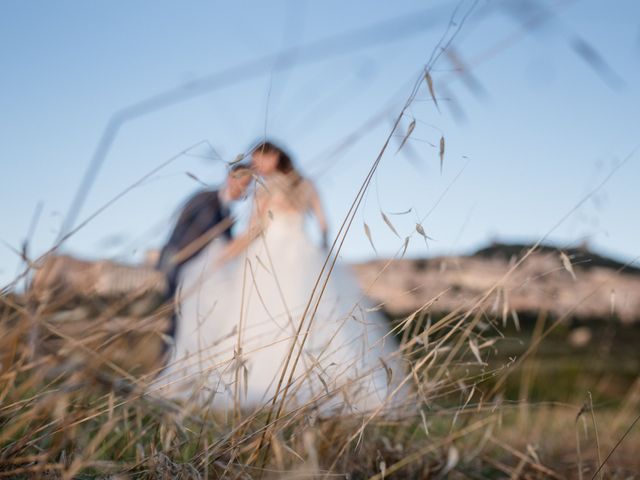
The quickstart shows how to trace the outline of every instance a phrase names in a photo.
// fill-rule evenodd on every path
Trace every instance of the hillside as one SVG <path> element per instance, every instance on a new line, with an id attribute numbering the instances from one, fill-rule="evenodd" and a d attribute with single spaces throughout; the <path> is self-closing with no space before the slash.
<path id="1" fill-rule="evenodd" d="M 519 244 L 494 244 L 467 256 L 452 256 L 423 259 L 380 259 L 351 265 L 364 291 L 392 317 L 398 317 L 426 307 L 433 315 L 447 314 L 455 310 L 466 311 L 478 302 L 485 312 L 494 316 L 512 317 L 535 316 L 542 311 L 557 317 L 564 315 L 583 321 L 617 319 L 624 323 L 637 323 L 640 319 L 640 269 L 597 254 L 583 248 L 561 251 L 552 246 L 542 246 L 527 255 L 531 246 Z M 48 289 L 54 289 L 60 307 L 65 308 L 63 298 L 80 297 L 89 300 L 116 298 L 133 291 L 138 295 L 164 289 L 164 280 L 161 273 L 145 265 L 125 265 L 110 261 L 85 261 L 66 256 L 51 258 L 36 276 L 47 280 L 41 287 L 34 281 L 36 296 Z"/>
<path id="2" fill-rule="evenodd" d="M 637 322 L 640 318 L 640 269 L 594 253 L 586 249 L 571 249 L 563 251 L 572 266 L 565 266 L 561 252 L 553 246 L 543 246 L 532 253 L 506 277 L 507 272 L 524 257 L 530 246 L 517 244 L 494 244 L 467 256 L 438 257 L 429 259 L 403 259 L 392 262 L 382 259 L 353 265 L 362 286 L 375 301 L 383 304 L 385 310 L 392 316 L 407 314 L 428 304 L 431 312 L 439 314 L 470 307 L 492 288 L 497 286 L 482 303 L 485 309 L 495 314 L 512 316 L 514 310 L 520 315 L 534 315 L 543 310 L 555 316 L 567 315 L 582 320 L 609 319 L 613 315 L 625 323 Z"/>

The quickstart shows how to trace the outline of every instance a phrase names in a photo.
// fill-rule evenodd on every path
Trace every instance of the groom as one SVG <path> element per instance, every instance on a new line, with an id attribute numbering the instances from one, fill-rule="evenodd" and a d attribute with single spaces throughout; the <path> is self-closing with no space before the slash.
<path id="1" fill-rule="evenodd" d="M 166 301 L 173 301 L 178 285 L 180 272 L 183 266 L 207 246 L 212 240 L 221 237 L 228 241 L 232 239 L 231 228 L 233 221 L 229 207 L 232 202 L 243 198 L 252 180 L 251 168 L 243 164 L 236 164 L 230 169 L 224 184 L 221 189 L 204 190 L 197 193 L 189 199 L 182 211 L 166 245 L 162 248 L 158 262 L 157 268 L 164 272 L 167 278 L 167 286 Z M 174 338 L 176 327 L 176 319 L 174 314 L 167 334 Z"/>

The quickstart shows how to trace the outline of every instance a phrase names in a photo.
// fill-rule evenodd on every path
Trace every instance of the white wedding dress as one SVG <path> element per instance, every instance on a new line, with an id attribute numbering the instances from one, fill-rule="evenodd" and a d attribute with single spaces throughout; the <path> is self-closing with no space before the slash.
<path id="1" fill-rule="evenodd" d="M 197 399 L 219 410 L 231 411 L 236 407 L 253 410 L 270 404 L 278 391 L 278 402 L 287 384 L 285 410 L 306 406 L 317 407 L 322 413 L 349 412 L 360 413 L 399 405 L 405 399 L 407 388 L 398 388 L 405 374 L 398 346 L 383 315 L 372 308 L 349 270 L 337 263 L 326 284 L 322 281 L 315 287 L 328 254 L 312 242 L 304 230 L 305 212 L 300 210 L 278 210 L 275 202 L 270 210 L 261 234 L 238 259 L 215 271 L 211 267 L 222 246 L 213 242 L 184 269 L 180 292 L 180 306 L 174 358 L 161 378 L 161 388 L 173 397 Z M 271 185 L 271 195 L 279 190 Z M 286 189 L 280 194 L 292 194 Z"/>

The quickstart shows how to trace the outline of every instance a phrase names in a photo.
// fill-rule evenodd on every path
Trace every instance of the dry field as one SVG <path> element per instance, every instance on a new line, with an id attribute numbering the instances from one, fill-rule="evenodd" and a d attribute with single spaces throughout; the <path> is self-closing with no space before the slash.
<path id="1" fill-rule="evenodd" d="M 578 384 L 554 370 L 554 357 L 545 358 L 544 344 L 569 318 L 540 316 L 532 325 L 522 327 L 518 339 L 519 349 L 515 354 L 506 341 L 513 334 L 512 319 L 505 328 L 501 315 L 493 315 L 479 298 L 476 306 L 432 318 L 426 306 L 394 321 L 408 365 L 407 380 L 413 391 L 410 402 L 390 417 L 378 414 L 321 418 L 312 406 L 273 417 L 267 409 L 226 418 L 189 402 L 172 403 L 148 393 L 144 387 L 161 365 L 162 335 L 169 310 L 151 293 L 108 291 L 72 296 L 69 291 L 37 298 L 7 292 L 0 299 L 2 369 L 0 375 L 0 477 L 21 478 L 515 478 L 635 478 L 640 470 L 640 427 L 635 423 L 640 409 L 640 380 L 633 374 L 608 397 L 610 370 L 600 369 L 608 357 L 595 348 L 581 352 L 579 369 L 588 379 Z"/>

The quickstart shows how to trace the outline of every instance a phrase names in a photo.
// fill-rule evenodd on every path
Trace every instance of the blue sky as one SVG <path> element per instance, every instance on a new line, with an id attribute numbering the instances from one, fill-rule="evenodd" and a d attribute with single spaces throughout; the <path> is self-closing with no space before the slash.
<path id="1" fill-rule="evenodd" d="M 198 78 L 299 46 L 291 69 L 277 70 L 278 60 L 270 60 L 255 75 L 235 77 L 230 84 L 129 121 L 117 133 L 78 218 L 86 218 L 156 166 L 191 146 L 198 144 L 103 211 L 64 244 L 64 250 L 88 257 L 106 257 L 132 261 L 164 241 L 177 208 L 199 185 L 186 172 L 214 185 L 222 177 L 224 166 L 202 142 L 212 145 L 221 159 L 229 161 L 264 134 L 288 146 L 301 170 L 317 181 L 335 233 L 415 80 L 447 29 L 451 15 L 460 29 L 450 46 L 471 72 L 472 83 L 461 80 L 448 56 L 441 54 L 432 71 L 440 112 L 435 108 L 424 83 L 401 128 L 404 133 L 413 117 L 417 125 L 407 145 L 397 155 L 398 137 L 385 155 L 343 251 L 346 260 L 358 260 L 375 257 L 362 225 L 368 223 L 379 255 L 391 255 L 402 243 L 382 222 L 380 212 L 413 211 L 391 218 L 403 237 L 414 230 L 416 221 L 426 216 L 424 227 L 434 240 L 427 246 L 418 237 L 412 240 L 408 254 L 418 256 L 468 252 L 490 241 L 536 241 L 606 177 L 639 144 L 640 70 L 640 4 L 635 1 L 478 1 L 465 23 L 461 20 L 474 1 L 317 2 L 21 1 L 4 0 L 0 5 L 0 160 L 2 168 L 0 247 L 0 285 L 12 280 L 19 262 L 11 247 L 20 248 L 39 204 L 44 205 L 30 242 L 33 256 L 52 246 L 105 126 L 115 111 L 164 91 L 185 88 Z M 628 260 L 640 254 L 637 214 L 640 154 L 634 154 L 595 195 L 552 232 L 550 239 L 565 247 L 587 240 L 594 249 Z M 305 45 L 378 24 L 379 34 L 356 35 L 313 57 Z M 356 142 L 328 159 L 327 153 L 385 108 L 382 120 L 371 124 Z M 571 46 L 583 42 L 608 65 L 596 70 Z M 553 12 L 533 30 L 523 31 L 523 18 L 536 18 L 540 11 Z M 437 145 L 442 134 L 446 142 L 444 169 L 440 172 Z M 407 27 L 384 27 L 396 17 Z M 453 103 L 463 112 L 454 115 Z"/>

